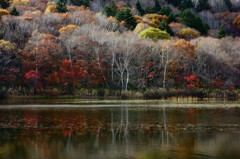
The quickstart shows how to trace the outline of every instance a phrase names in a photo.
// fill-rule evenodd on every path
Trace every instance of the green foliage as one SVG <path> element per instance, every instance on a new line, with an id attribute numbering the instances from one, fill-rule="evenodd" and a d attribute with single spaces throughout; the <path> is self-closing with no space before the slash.
<path id="1" fill-rule="evenodd" d="M 109 17 L 111 16 L 115 17 L 116 13 L 117 15 L 118 9 L 114 1 L 112 1 L 109 5 L 105 6 L 104 10 L 102 11 Z"/>
<path id="2" fill-rule="evenodd" d="M 226 36 L 226 32 L 223 26 L 222 24 L 217 35 L 217 38 L 220 39 Z"/>
<path id="3" fill-rule="evenodd" d="M 90 4 L 89 0 L 71 0 L 71 2 L 75 5 L 80 6 L 84 5 L 83 6 L 89 7 L 90 5 Z"/>
<path id="4" fill-rule="evenodd" d="M 132 8 L 131 4 L 128 2 L 125 4 L 125 7 Z"/>
<path id="5" fill-rule="evenodd" d="M 229 11 L 232 11 L 232 4 L 230 0 L 224 0 L 224 2 L 227 7 Z"/>
<path id="6" fill-rule="evenodd" d="M 185 9 L 187 10 L 182 11 L 180 15 L 181 19 L 181 23 L 187 25 L 189 27 L 194 28 L 200 32 L 201 34 L 206 35 L 209 29 L 209 26 L 208 25 L 203 23 L 201 19 L 193 14 L 189 9 Z"/>
<path id="7" fill-rule="evenodd" d="M 14 6 L 12 10 L 11 9 L 10 14 L 15 16 L 19 16 L 20 14 L 17 10 L 15 6 Z"/>
<path id="8" fill-rule="evenodd" d="M 145 10 L 145 14 L 149 14 L 156 13 L 155 10 L 155 8 L 153 7 L 146 7 Z"/>
<path id="9" fill-rule="evenodd" d="M 59 0 L 57 3 L 57 4 L 56 8 L 59 13 L 64 13 L 68 12 L 68 10 L 66 4 L 66 0 Z"/>
<path id="10" fill-rule="evenodd" d="M 155 2 L 154 9 L 156 13 L 160 11 L 161 9 L 161 7 L 158 0 L 155 0 Z"/>
<path id="11" fill-rule="evenodd" d="M 10 5 L 10 1 L 8 0 L 0 0 L 0 7 L 4 9 L 8 8 Z"/>
<path id="12" fill-rule="evenodd" d="M 120 22 L 124 21 L 126 24 L 128 28 L 133 29 L 136 27 L 137 23 L 132 14 L 130 9 L 124 9 L 126 10 L 121 10 L 117 12 L 116 16 L 115 16 L 118 21 Z"/>
<path id="13" fill-rule="evenodd" d="M 179 6 L 182 10 L 183 9 L 193 8 L 194 6 L 192 2 L 192 0 L 185 0 L 183 1 L 179 4 Z"/>
<path id="14" fill-rule="evenodd" d="M 179 33 L 179 35 L 185 38 L 195 38 L 199 36 L 201 34 L 199 32 L 194 29 L 188 28 L 183 28 Z"/>
<path id="15" fill-rule="evenodd" d="M 208 0 L 199 0 L 199 4 L 198 4 L 196 9 L 199 13 L 200 12 L 204 10 L 208 10 L 212 8 L 211 7 L 208 2 Z"/>
<path id="16" fill-rule="evenodd" d="M 159 29 L 160 29 L 167 32 L 168 33 L 172 36 L 174 35 L 174 33 L 171 28 L 165 20 L 163 20 L 160 22 Z"/>
<path id="17" fill-rule="evenodd" d="M 183 1 L 181 0 L 166 0 L 167 2 L 173 4 L 175 6 L 179 6 L 179 4 Z"/>
<path id="18" fill-rule="evenodd" d="M 138 0 L 136 4 L 136 8 L 139 12 L 142 17 L 145 13 L 145 10 L 143 9 L 139 0 Z"/>
<path id="19" fill-rule="evenodd" d="M 154 41 L 156 41 L 160 39 L 170 39 L 170 36 L 167 32 L 163 31 L 159 30 L 161 29 L 151 27 L 147 29 L 141 32 L 140 31 L 139 37 L 141 38 L 145 38 L 143 39 L 147 38 L 150 39 Z"/>
<path id="20" fill-rule="evenodd" d="M 168 16 L 168 21 L 169 23 L 174 22 L 176 22 L 177 21 L 175 15 L 173 13 L 169 13 L 171 14 Z"/>
<path id="21" fill-rule="evenodd" d="M 161 8 L 161 9 L 158 13 L 158 14 L 163 15 L 169 16 L 171 14 L 172 10 L 171 11 L 170 7 L 165 7 Z"/>

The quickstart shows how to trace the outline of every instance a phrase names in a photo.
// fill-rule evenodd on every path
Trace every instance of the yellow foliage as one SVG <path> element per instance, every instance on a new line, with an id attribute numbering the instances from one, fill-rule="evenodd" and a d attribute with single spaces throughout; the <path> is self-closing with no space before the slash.
<path id="1" fill-rule="evenodd" d="M 4 15 L 8 15 L 10 13 L 8 11 L 4 9 L 0 9 L 0 16 Z"/>
<path id="2" fill-rule="evenodd" d="M 137 24 L 136 28 L 134 30 L 135 33 L 139 33 L 144 30 L 148 29 L 150 26 L 148 24 L 144 23 L 140 23 L 138 24 Z"/>
<path id="3" fill-rule="evenodd" d="M 200 36 L 200 34 L 197 30 L 189 28 L 184 28 L 178 33 L 183 36 L 196 37 Z"/>
<path id="4" fill-rule="evenodd" d="M 0 40 L 0 50 L 10 51 L 15 49 L 16 48 L 16 44 L 14 43 L 8 42 L 10 41 Z"/>
<path id="5" fill-rule="evenodd" d="M 166 15 L 152 14 L 146 14 L 143 16 L 151 20 L 154 19 L 156 19 L 160 21 L 161 22 L 163 20 L 168 21 L 168 17 Z"/>
<path id="6" fill-rule="evenodd" d="M 140 31 L 139 37 L 143 39 L 150 39 L 154 41 L 158 41 L 160 39 L 169 39 L 171 38 L 169 34 L 167 32 L 163 31 L 159 30 L 161 29 L 151 27 L 147 29 L 142 31 L 141 33 Z"/>
<path id="7" fill-rule="evenodd" d="M 240 15 L 239 15 L 234 19 L 233 23 L 236 27 L 236 28 L 240 30 Z"/>
<path id="8" fill-rule="evenodd" d="M 15 4 L 13 5 L 18 4 L 28 4 L 29 2 L 29 0 L 12 0 L 12 4 Z"/>
<path id="9" fill-rule="evenodd" d="M 71 24 L 66 26 L 65 26 L 60 29 L 59 30 L 60 33 L 70 29 L 73 30 L 77 28 L 78 28 L 78 26 Z"/>
<path id="10" fill-rule="evenodd" d="M 41 15 L 41 11 L 37 10 L 32 12 L 31 13 L 31 14 L 36 15 Z"/>
<path id="11" fill-rule="evenodd" d="M 52 4 L 53 5 L 50 5 L 46 8 L 45 13 L 45 14 L 53 12 L 54 12 L 58 11 L 56 9 L 56 5 Z"/>
<path id="12" fill-rule="evenodd" d="M 161 22 L 157 19 L 152 19 L 149 23 L 149 25 L 153 27 L 158 28 L 158 27 L 160 23 Z"/>

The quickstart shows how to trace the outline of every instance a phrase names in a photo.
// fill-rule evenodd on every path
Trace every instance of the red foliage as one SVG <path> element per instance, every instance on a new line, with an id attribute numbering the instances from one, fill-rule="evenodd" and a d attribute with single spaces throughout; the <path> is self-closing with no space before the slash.
<path id="1" fill-rule="evenodd" d="M 31 126 L 39 124 L 38 123 L 38 121 L 37 114 L 32 112 L 31 113 L 27 112 L 23 115 L 23 120 L 25 124 L 26 122 L 26 124 Z"/>
<path id="2" fill-rule="evenodd" d="M 25 73 L 25 76 L 24 76 L 26 80 L 36 80 L 40 79 L 40 77 L 39 72 L 34 70 L 30 70 L 29 72 Z"/>
<path id="3" fill-rule="evenodd" d="M 220 79 L 222 78 L 217 77 L 219 78 L 217 78 L 210 83 L 212 83 L 212 87 L 211 88 L 225 89 L 224 88 L 224 82 Z"/>
<path id="4" fill-rule="evenodd" d="M 190 74 L 189 76 L 185 76 L 184 79 L 185 79 L 187 83 L 187 87 L 191 87 L 189 88 L 200 86 L 199 81 L 200 81 L 197 77 L 197 75 Z"/>
<path id="5" fill-rule="evenodd" d="M 42 86 L 41 80 L 40 82 L 41 77 L 38 71 L 34 70 L 30 70 L 29 72 L 25 73 L 24 78 L 25 78 L 25 82 L 27 82 L 29 84 L 38 88 L 42 88 L 43 84 Z"/>
<path id="6" fill-rule="evenodd" d="M 58 72 L 53 72 L 53 73 L 49 75 L 46 79 L 47 83 L 51 85 L 57 84 L 61 81 L 60 80 Z"/>
<path id="7" fill-rule="evenodd" d="M 74 63 L 70 60 L 66 60 L 62 61 L 60 68 L 58 72 L 54 72 L 47 77 L 46 79 L 49 85 L 59 84 L 59 83 L 63 86 L 71 86 L 75 87 L 80 86 L 80 85 L 79 81 L 83 79 L 87 76 L 88 73 L 86 69 L 82 65 L 82 61 L 78 61 L 75 63 Z"/>
<path id="8" fill-rule="evenodd" d="M 147 76 L 150 80 L 153 79 L 155 72 L 156 71 L 151 71 Z"/>
<path id="9" fill-rule="evenodd" d="M 70 60 L 65 60 L 62 62 L 62 66 L 59 71 L 59 76 L 63 85 L 65 86 L 69 85 L 74 86 L 78 86 L 81 84 L 78 81 L 81 79 L 85 78 L 88 73 L 80 64 L 75 64 Z"/>
<path id="10" fill-rule="evenodd" d="M 64 137 L 69 136 L 72 134 L 72 130 L 63 130 L 62 132 L 63 136 L 66 136 Z"/>
<path id="11" fill-rule="evenodd" d="M 0 80 L 7 82 L 11 82 L 11 83 L 15 81 L 16 81 L 17 77 L 17 76 L 21 75 L 19 73 L 19 69 L 15 68 L 11 67 L 13 68 L 3 68 L 2 70 L 2 74 L 0 74 Z"/>
<path id="12" fill-rule="evenodd" d="M 235 83 L 234 82 L 230 82 L 226 84 L 227 89 L 233 91 L 231 90 L 235 90 Z"/>
<path id="13" fill-rule="evenodd" d="M 100 56 L 99 56 L 98 60 L 95 60 L 90 64 L 89 71 L 90 85 L 95 86 L 96 86 L 105 82 L 108 80 L 107 71 L 108 71 L 110 67 L 108 63 L 106 61 L 107 58 L 109 58 L 108 56 L 102 55 Z"/>

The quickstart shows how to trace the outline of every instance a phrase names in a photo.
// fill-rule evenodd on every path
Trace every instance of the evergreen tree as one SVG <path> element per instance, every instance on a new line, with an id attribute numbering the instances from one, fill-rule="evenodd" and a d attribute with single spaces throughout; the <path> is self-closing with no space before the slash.
<path id="1" fill-rule="evenodd" d="M 116 13 L 117 13 L 118 9 L 114 1 L 112 1 L 109 5 L 105 6 L 104 10 L 103 11 L 108 17 L 111 16 L 115 17 Z"/>
<path id="2" fill-rule="evenodd" d="M 145 10 L 145 14 L 149 14 L 156 13 L 155 8 L 153 7 L 146 7 Z"/>
<path id="3" fill-rule="evenodd" d="M 224 0 L 225 4 L 230 12 L 231 10 L 232 12 L 232 4 L 230 0 Z"/>
<path id="4" fill-rule="evenodd" d="M 156 13 L 160 11 L 161 9 L 161 7 L 158 1 L 159 0 L 155 0 L 155 2 L 154 9 Z"/>
<path id="5" fill-rule="evenodd" d="M 223 26 L 222 24 L 217 35 L 217 38 L 220 39 L 226 36 L 226 32 Z"/>
<path id="6" fill-rule="evenodd" d="M 132 8 L 131 4 L 128 2 L 127 2 L 125 6 L 125 7 Z"/>
<path id="7" fill-rule="evenodd" d="M 174 33 L 171 28 L 165 20 L 162 20 L 160 23 L 159 28 L 160 30 L 165 31 L 171 35 L 172 37 L 174 34 Z"/>
<path id="8" fill-rule="evenodd" d="M 171 14 L 172 10 L 171 11 L 170 7 L 165 7 L 161 8 L 161 9 L 158 13 L 158 14 L 163 15 L 169 16 Z"/>
<path id="9" fill-rule="evenodd" d="M 199 4 L 198 4 L 196 9 L 199 13 L 200 12 L 204 10 L 208 10 L 212 8 L 211 7 L 208 2 L 208 0 L 199 0 Z"/>
<path id="10" fill-rule="evenodd" d="M 192 2 L 192 0 L 183 0 L 179 5 L 180 8 L 184 10 L 184 9 L 193 8 L 194 6 Z"/>
<path id="11" fill-rule="evenodd" d="M 182 11 L 180 15 L 181 19 L 181 23 L 182 23 L 188 26 L 189 27 L 194 28 L 200 32 L 201 34 L 206 35 L 209 29 L 210 29 L 208 25 L 203 23 L 201 19 L 193 14 L 189 9 L 185 9 L 187 10 Z"/>
<path id="12" fill-rule="evenodd" d="M 143 9 L 139 0 L 138 0 L 136 4 L 136 8 L 139 12 L 142 17 L 145 13 L 145 10 Z"/>
<path id="13" fill-rule="evenodd" d="M 176 22 L 177 21 L 175 15 L 172 13 L 170 13 L 168 17 L 168 21 L 169 23 L 174 22 Z"/>
<path id="14" fill-rule="evenodd" d="M 4 9 L 8 8 L 10 5 L 10 4 L 9 0 L 0 0 L 0 7 Z"/>
<path id="15" fill-rule="evenodd" d="M 167 0 L 167 2 L 175 6 L 179 6 L 180 4 L 183 0 Z"/>
<path id="16" fill-rule="evenodd" d="M 121 10 L 117 12 L 116 17 L 116 19 L 120 22 L 125 21 L 126 24 L 129 29 L 134 29 L 136 27 L 137 23 L 132 14 L 130 9 L 124 9 L 126 10 Z"/>
<path id="17" fill-rule="evenodd" d="M 56 8 L 59 13 L 64 13 L 68 12 L 68 10 L 66 4 L 66 0 L 59 0 L 57 3 Z"/>
<path id="18" fill-rule="evenodd" d="M 20 14 L 17 10 L 15 6 L 14 6 L 12 10 L 11 9 L 10 14 L 15 16 L 19 16 Z"/>
<path id="19" fill-rule="evenodd" d="M 89 7 L 90 7 L 90 1 L 89 0 L 85 0 L 83 4 L 84 6 Z"/>

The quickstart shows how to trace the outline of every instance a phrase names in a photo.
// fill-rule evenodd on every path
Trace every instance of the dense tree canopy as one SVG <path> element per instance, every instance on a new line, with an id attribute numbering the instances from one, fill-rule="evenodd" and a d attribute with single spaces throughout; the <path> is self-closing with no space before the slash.
<path id="1" fill-rule="evenodd" d="M 209 26 L 208 25 L 203 23 L 201 19 L 193 14 L 190 10 L 186 9 L 188 10 L 184 10 L 181 14 L 180 16 L 181 18 L 181 22 L 186 25 L 190 27 L 194 28 L 200 32 L 201 34 L 206 35 L 209 29 Z"/>
<path id="2" fill-rule="evenodd" d="M 107 89 L 120 91 L 133 90 L 144 91 L 150 88 L 179 89 L 220 89 L 218 83 L 222 82 L 221 89 L 228 89 L 228 84 L 232 82 L 235 89 L 240 87 L 239 79 L 240 75 L 239 62 L 240 36 L 240 18 L 237 7 L 232 3 L 231 12 L 221 12 L 229 9 L 230 3 L 226 0 L 224 5 L 214 6 L 214 1 L 209 8 L 206 1 L 175 0 L 159 1 L 129 1 L 132 7 L 123 2 L 76 0 L 65 1 L 61 0 L 55 2 L 41 1 L 36 1 L 17 0 L 11 1 L 8 6 L 3 7 L 8 0 L 0 0 L 0 91 L 16 90 L 17 94 L 27 93 L 46 94 L 53 91 L 57 94 L 74 94 L 84 90 L 88 92 Z"/>

